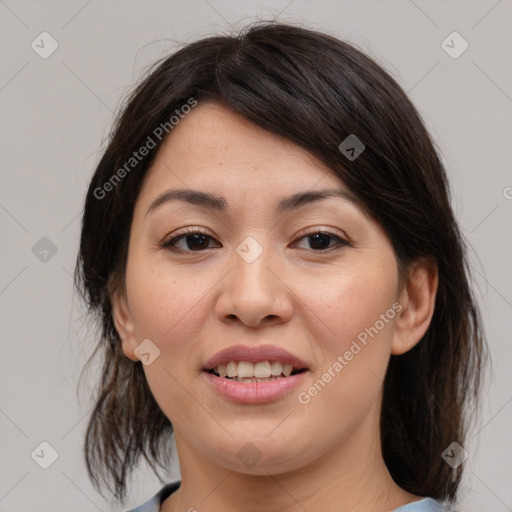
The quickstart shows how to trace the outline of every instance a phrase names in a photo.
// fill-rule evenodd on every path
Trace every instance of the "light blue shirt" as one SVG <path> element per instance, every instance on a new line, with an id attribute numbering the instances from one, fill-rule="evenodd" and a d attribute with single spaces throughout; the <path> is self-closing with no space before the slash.
<path id="1" fill-rule="evenodd" d="M 181 482 L 177 481 L 165 486 L 148 501 L 135 508 L 126 512 L 159 512 L 161 504 L 175 491 L 179 488 Z M 418 501 L 404 505 L 391 512 L 457 512 L 450 508 L 444 508 L 438 501 L 428 497 L 426 497 Z"/>

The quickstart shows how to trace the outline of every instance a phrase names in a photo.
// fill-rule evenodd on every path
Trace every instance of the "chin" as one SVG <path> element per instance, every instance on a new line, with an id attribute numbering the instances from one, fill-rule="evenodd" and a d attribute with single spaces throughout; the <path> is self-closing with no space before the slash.
<path id="1" fill-rule="evenodd" d="M 280 439 L 271 439 L 262 435 L 261 437 L 256 436 L 230 439 L 223 448 L 222 453 L 219 453 L 217 444 L 215 452 L 210 451 L 210 460 L 215 464 L 235 472 L 250 475 L 259 475 L 263 476 L 271 474 L 275 475 L 285 473 L 299 469 L 311 462 L 310 457 L 314 459 L 307 448 L 300 445 L 297 440 L 290 439 L 285 443 Z"/>

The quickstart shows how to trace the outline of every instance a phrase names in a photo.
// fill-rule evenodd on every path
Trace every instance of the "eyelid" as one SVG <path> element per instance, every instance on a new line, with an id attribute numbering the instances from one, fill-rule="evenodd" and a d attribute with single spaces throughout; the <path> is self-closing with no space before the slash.
<path id="1" fill-rule="evenodd" d="M 343 232 L 338 229 L 330 227 L 314 226 L 313 227 L 305 228 L 299 232 L 294 236 L 294 244 L 303 238 L 317 234 L 324 234 L 338 239 L 341 243 L 338 244 L 339 247 L 346 246 L 354 247 L 350 238 Z M 199 234 L 208 237 L 213 240 L 216 240 L 214 236 L 209 233 L 206 228 L 189 226 L 178 230 L 177 231 L 165 236 L 158 245 L 162 248 L 167 249 L 175 249 L 170 242 L 176 243 L 188 235 Z M 200 251 L 184 251 L 189 253 L 200 252 L 204 252 L 205 250 Z M 324 250 L 322 251 L 312 251 L 320 253 L 328 250 Z"/>
<path id="2" fill-rule="evenodd" d="M 170 242 L 179 238 L 182 238 L 188 235 L 199 234 L 210 237 L 211 239 L 215 240 L 215 237 L 208 232 L 206 229 L 207 228 L 188 226 L 166 235 L 163 238 L 158 244 L 161 247 L 166 248 Z"/>
<path id="3" fill-rule="evenodd" d="M 302 230 L 295 235 L 295 238 L 301 238 L 308 235 L 312 235 L 318 233 L 322 233 L 327 234 L 333 236 L 337 236 L 348 243 L 352 243 L 351 242 L 350 238 L 342 231 L 338 229 L 332 227 L 318 226 L 313 226 L 315 227 L 306 228 Z"/>

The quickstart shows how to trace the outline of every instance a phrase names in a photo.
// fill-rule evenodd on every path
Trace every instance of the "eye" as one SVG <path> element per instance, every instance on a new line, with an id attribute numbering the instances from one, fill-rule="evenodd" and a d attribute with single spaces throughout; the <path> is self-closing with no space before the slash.
<path id="1" fill-rule="evenodd" d="M 160 244 L 162 248 L 173 250 L 180 250 L 186 252 L 199 252 L 205 249 L 208 249 L 209 241 L 214 239 L 205 232 L 204 232 L 194 228 L 190 229 L 186 229 L 179 234 L 169 239 L 165 240 Z M 176 246 L 179 242 L 184 242 L 181 247 Z"/>
<path id="2" fill-rule="evenodd" d="M 333 247 L 338 246 L 349 246 L 353 245 L 350 242 L 336 234 L 328 231 L 322 230 L 317 230 L 306 234 L 300 237 L 299 240 L 305 240 L 309 239 L 309 247 L 306 247 L 306 249 L 312 249 L 316 252 L 325 251 Z M 330 244 L 333 240 L 336 244 Z"/>
<path id="3" fill-rule="evenodd" d="M 209 248 L 210 241 L 215 240 L 208 233 L 194 228 L 189 228 L 168 239 L 163 241 L 160 245 L 161 248 L 172 250 L 177 250 L 185 252 L 200 252 Z M 317 230 L 305 234 L 297 239 L 300 240 L 310 239 L 309 248 L 317 252 L 325 251 L 337 246 L 353 246 L 350 242 L 336 234 L 325 230 Z M 181 243 L 181 248 L 177 245 Z M 332 244 L 333 240 L 336 243 Z"/>

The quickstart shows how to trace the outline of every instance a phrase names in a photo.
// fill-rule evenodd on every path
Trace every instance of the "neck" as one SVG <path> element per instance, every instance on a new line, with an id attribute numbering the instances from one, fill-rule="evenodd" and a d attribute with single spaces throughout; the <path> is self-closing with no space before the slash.
<path id="1" fill-rule="evenodd" d="M 259 512 L 263 510 L 270 512 L 286 511 L 291 512 L 321 512 L 389 511 L 422 498 L 404 491 L 393 481 L 382 458 L 378 420 L 370 414 L 357 430 L 307 465 L 285 473 L 271 475 L 271 469 L 263 475 L 251 475 L 232 471 L 214 464 L 191 446 L 179 431 L 174 431 L 180 463 L 181 487 L 163 503 L 161 512 L 191 511 L 212 512 L 220 510 L 227 512 Z"/>

